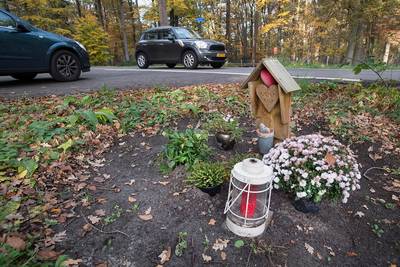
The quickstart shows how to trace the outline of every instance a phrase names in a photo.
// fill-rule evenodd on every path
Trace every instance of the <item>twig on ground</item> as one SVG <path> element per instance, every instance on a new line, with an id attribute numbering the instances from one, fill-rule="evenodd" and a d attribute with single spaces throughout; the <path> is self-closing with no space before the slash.
<path id="1" fill-rule="evenodd" d="M 372 178 L 366 174 L 368 173 L 368 172 L 374 169 L 386 171 L 387 173 L 387 169 L 386 168 L 378 167 L 371 167 L 365 171 L 363 175 L 367 180 L 372 180 Z"/>
<path id="2" fill-rule="evenodd" d="M 39 248 L 37 247 L 36 247 L 33 254 L 32 255 L 25 263 L 21 265 L 21 267 L 26 266 L 27 266 L 30 261 L 35 257 L 38 252 Z"/>
<path id="3" fill-rule="evenodd" d="M 246 267 L 250 266 L 249 265 L 250 259 L 252 252 L 252 248 L 250 248 L 250 252 L 247 260 Z"/>
<path id="4" fill-rule="evenodd" d="M 81 210 L 80 213 L 82 217 L 83 217 L 86 222 L 87 223 L 91 225 L 92 225 L 93 228 L 98 231 L 105 234 L 113 234 L 118 233 L 127 237 L 128 238 L 129 238 L 131 237 L 127 234 L 121 231 L 117 230 L 107 232 L 100 229 L 91 223 L 89 221 L 82 212 Z"/>

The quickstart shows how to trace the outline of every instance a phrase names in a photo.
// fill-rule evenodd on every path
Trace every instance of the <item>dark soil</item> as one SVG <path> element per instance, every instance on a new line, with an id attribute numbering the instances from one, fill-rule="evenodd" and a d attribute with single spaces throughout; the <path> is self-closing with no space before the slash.
<path id="1" fill-rule="evenodd" d="M 81 215 L 56 230 L 67 230 L 67 238 L 60 248 L 73 258 L 82 260 L 84 266 L 94 266 L 100 263 L 106 263 L 110 266 L 155 266 L 160 263 L 159 254 L 170 246 L 172 250 L 171 259 L 163 266 L 327 266 L 387 266 L 399 260 L 400 252 L 399 202 L 392 200 L 392 195 L 399 196 L 400 192 L 390 192 L 383 189 L 395 177 L 378 170 L 370 171 L 371 180 L 363 179 L 361 183 L 362 188 L 351 195 L 348 204 L 323 202 L 318 214 L 304 214 L 295 210 L 288 195 L 279 191 L 273 191 L 271 208 L 273 212 L 272 221 L 264 234 L 255 240 L 237 237 L 225 228 L 223 212 L 228 190 L 228 183 L 224 184 L 221 193 L 211 197 L 197 189 L 188 187 L 185 183 L 186 172 L 183 167 L 177 168 L 167 176 L 161 174 L 157 165 L 157 157 L 166 141 L 161 135 L 149 137 L 136 134 L 121 137 L 105 157 L 105 163 L 103 167 L 89 169 L 91 179 L 96 186 L 96 190 L 87 192 L 83 197 L 90 200 L 90 205 L 76 212 L 85 216 L 94 215 L 96 209 L 103 209 L 107 212 L 103 219 L 114 212 L 116 204 L 123 209 L 122 213 L 114 222 L 107 225 L 100 223 L 95 225 L 104 232 L 93 229 L 85 234 L 83 227 L 87 222 Z M 375 162 L 369 158 L 367 150 L 370 144 L 363 143 L 352 145 L 353 150 L 358 153 L 363 172 L 370 167 L 386 165 L 393 168 L 400 166 L 400 159 L 388 155 Z M 218 150 L 214 139 L 210 137 L 210 145 L 215 148 L 214 160 L 224 160 L 239 152 L 253 152 L 257 150 L 252 141 L 256 134 L 250 130 L 231 152 Z M 179 232 L 187 232 L 187 248 L 181 258 L 174 255 L 175 248 Z M 216 252 L 212 247 L 217 238 L 230 240 L 225 250 L 226 260 L 221 259 L 221 251 Z M 327 134 L 322 121 L 310 126 L 302 126 L 299 135 L 320 131 Z M 141 220 L 138 215 L 144 213 L 150 206 L 153 219 L 148 221 Z M 241 238 L 245 243 L 244 247 L 236 248 L 233 243 Z M 373 224 L 384 231 L 380 238 L 373 230 Z M 110 176 L 103 184 L 92 180 L 96 177 L 105 177 Z M 202 253 L 212 257 L 211 263 L 203 263 Z M 178 128 L 183 129 L 191 121 L 182 121 Z M 131 204 L 127 198 L 133 194 L 137 201 Z M 129 238 L 119 233 L 108 234 L 116 229 L 127 234 Z M 359 210 L 366 215 L 360 218 L 354 214 Z M 305 244 L 315 249 L 312 255 L 307 250 Z M 132 179 L 136 180 L 131 186 L 126 184 Z M 395 204 L 388 208 L 382 202 Z M 209 225 L 210 219 L 215 219 L 215 225 Z M 102 199 L 107 199 L 103 204 L 98 203 Z M 168 180 L 166 186 L 160 183 Z"/>

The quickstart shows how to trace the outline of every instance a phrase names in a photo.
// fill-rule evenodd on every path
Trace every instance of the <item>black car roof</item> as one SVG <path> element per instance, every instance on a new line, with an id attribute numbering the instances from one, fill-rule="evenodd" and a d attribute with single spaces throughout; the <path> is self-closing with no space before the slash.
<path id="1" fill-rule="evenodd" d="M 149 32 L 151 32 L 156 30 L 171 29 L 180 28 L 184 28 L 186 27 L 181 27 L 165 26 L 161 26 L 157 27 L 154 27 L 145 31 L 144 32 L 144 33 Z"/>

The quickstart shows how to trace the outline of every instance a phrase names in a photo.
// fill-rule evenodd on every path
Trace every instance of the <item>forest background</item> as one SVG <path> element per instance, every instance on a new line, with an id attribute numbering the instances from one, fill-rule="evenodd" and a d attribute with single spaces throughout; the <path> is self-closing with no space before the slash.
<path id="1" fill-rule="evenodd" d="M 74 38 L 86 46 L 90 54 L 92 65 L 130 65 L 135 63 L 135 44 L 146 29 L 160 25 L 184 26 L 199 32 L 203 37 L 223 41 L 226 45 L 230 62 L 251 65 L 266 56 L 274 56 L 280 58 L 286 65 L 305 66 L 327 66 L 348 64 L 353 65 L 367 61 L 381 62 L 393 65 L 400 65 L 400 0 L 235 0 L 125 0 L 0 0 L 0 7 L 12 12 L 40 28 Z"/>

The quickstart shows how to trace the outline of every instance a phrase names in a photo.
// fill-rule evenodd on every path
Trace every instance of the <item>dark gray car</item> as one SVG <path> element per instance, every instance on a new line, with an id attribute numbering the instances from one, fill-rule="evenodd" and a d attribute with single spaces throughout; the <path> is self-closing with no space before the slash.
<path id="1" fill-rule="evenodd" d="M 226 60 L 226 52 L 224 44 L 216 41 L 203 39 L 195 32 L 186 28 L 180 27 L 159 27 L 157 28 L 153 28 L 144 32 L 136 46 L 136 58 L 139 68 L 148 68 L 149 65 L 154 64 L 165 64 L 170 68 L 174 68 L 176 64 L 181 63 L 188 69 L 195 69 L 199 65 L 210 65 L 214 68 L 221 68 L 224 64 Z"/>

